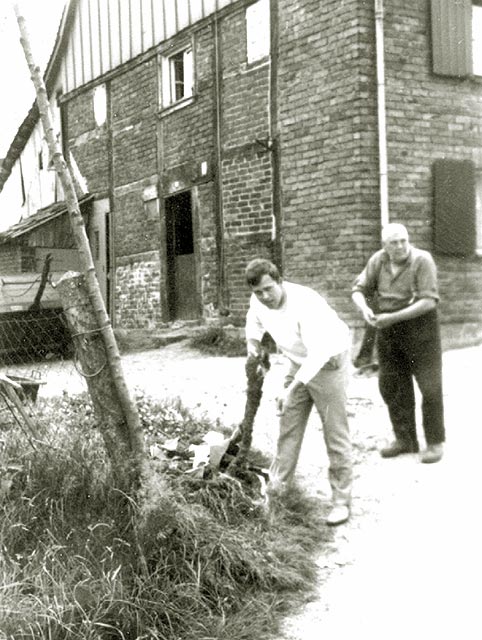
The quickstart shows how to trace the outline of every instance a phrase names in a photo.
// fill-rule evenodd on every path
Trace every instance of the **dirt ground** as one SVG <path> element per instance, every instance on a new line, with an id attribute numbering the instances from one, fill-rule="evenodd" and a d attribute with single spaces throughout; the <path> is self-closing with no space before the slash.
<path id="1" fill-rule="evenodd" d="M 319 582 L 315 597 L 297 615 L 286 620 L 279 640 L 360 639 L 482 638 L 482 622 L 479 614 L 482 574 L 482 521 L 480 507 L 482 433 L 480 412 L 482 391 L 482 346 L 448 351 L 444 354 L 444 390 L 447 432 L 446 454 L 440 464 L 422 465 L 414 454 L 390 460 L 380 459 L 377 448 L 391 437 L 387 415 L 378 393 L 376 377 L 360 378 L 351 375 L 349 389 L 349 410 L 355 457 L 355 477 L 352 516 L 348 523 L 333 529 L 331 544 L 318 556 Z M 181 397 L 186 405 L 227 425 L 236 425 L 243 416 L 245 379 L 243 358 L 207 357 L 189 349 L 184 342 L 156 350 L 122 356 L 128 385 L 158 398 Z M 315 413 L 310 419 L 298 467 L 298 481 L 320 500 L 320 507 L 326 512 L 329 502 L 329 489 L 326 477 L 327 462 L 318 419 Z M 274 399 L 283 374 L 283 361 L 277 356 L 273 356 L 254 430 L 254 446 L 266 452 L 273 452 L 277 433 Z M 64 389 L 71 394 L 86 387 L 74 366 L 64 363 L 41 372 L 46 381 L 39 393 L 49 396 Z"/>

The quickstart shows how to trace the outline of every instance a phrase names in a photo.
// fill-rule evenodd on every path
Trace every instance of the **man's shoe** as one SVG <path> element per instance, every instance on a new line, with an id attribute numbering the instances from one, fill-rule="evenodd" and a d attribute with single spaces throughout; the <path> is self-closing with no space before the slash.
<path id="1" fill-rule="evenodd" d="M 435 463 L 441 460 L 443 456 L 443 443 L 433 444 L 428 445 L 426 449 L 422 452 L 421 457 L 421 463 Z"/>
<path id="2" fill-rule="evenodd" d="M 336 526 L 342 524 L 348 520 L 350 515 L 350 508 L 346 505 L 334 505 L 326 518 L 326 522 L 328 526 Z"/>
<path id="3" fill-rule="evenodd" d="M 418 453 L 418 444 L 410 443 L 398 440 L 396 440 L 388 446 L 380 450 L 380 453 L 383 458 L 390 458 L 395 457 L 399 455 L 410 453 Z"/>

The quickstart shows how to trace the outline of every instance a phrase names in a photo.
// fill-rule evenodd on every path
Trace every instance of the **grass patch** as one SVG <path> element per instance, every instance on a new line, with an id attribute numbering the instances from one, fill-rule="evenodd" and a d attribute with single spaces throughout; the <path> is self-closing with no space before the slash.
<path id="1" fill-rule="evenodd" d="M 189 345 L 194 348 L 205 354 L 211 355 L 233 357 L 242 357 L 246 355 L 246 344 L 244 338 L 236 332 L 231 332 L 220 326 L 211 326 L 202 329 L 195 334 L 189 341 Z"/>
<path id="2" fill-rule="evenodd" d="M 258 640 L 275 631 L 281 615 L 307 598 L 316 576 L 312 555 L 328 533 L 321 521 L 319 504 L 296 489 L 266 504 L 237 481 L 222 475 L 209 481 L 196 479 L 175 468 L 152 467 L 148 499 L 128 497 L 115 489 L 88 398 L 84 396 L 71 401 L 67 397 L 43 405 L 40 412 L 45 429 L 37 435 L 46 444 L 31 448 L 20 431 L 9 430 L 0 458 L 1 485 L 0 550 L 0 637 L 8 639 L 91 640 L 179 640 Z M 179 435 L 186 446 L 214 425 L 192 416 L 180 403 L 153 403 L 143 396 L 140 400 L 147 443 Z"/>
<path id="3" fill-rule="evenodd" d="M 220 326 L 213 326 L 204 328 L 196 333 L 189 341 L 189 345 L 207 355 L 234 357 L 246 357 L 246 344 L 243 332 L 239 333 L 236 329 L 230 329 Z M 276 346 L 269 334 L 265 333 L 262 340 L 263 346 L 271 353 L 276 352 Z"/>

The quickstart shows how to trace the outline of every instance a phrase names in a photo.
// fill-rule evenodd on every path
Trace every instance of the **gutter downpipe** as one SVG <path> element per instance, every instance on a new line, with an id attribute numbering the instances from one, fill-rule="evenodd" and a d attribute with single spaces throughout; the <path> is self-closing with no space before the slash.
<path id="1" fill-rule="evenodd" d="M 269 135 L 271 146 L 272 190 L 272 204 L 273 226 L 272 230 L 273 258 L 281 273 L 283 273 L 283 235 L 281 201 L 281 180 L 280 176 L 281 170 L 281 155 L 279 129 L 278 77 L 279 16 L 278 11 L 278 0 L 270 0 L 269 5 L 270 35 L 269 91 L 268 103 Z"/>
<path id="2" fill-rule="evenodd" d="M 376 50 L 377 92 L 377 114 L 378 136 L 379 160 L 380 215 L 380 220 L 382 229 L 389 222 L 388 174 L 387 155 L 386 118 L 385 93 L 385 73 L 384 50 L 384 15 L 383 0 L 375 0 L 375 28 Z"/>
<path id="3" fill-rule="evenodd" d="M 213 19 L 214 41 L 214 104 L 215 138 L 216 173 L 214 185 L 215 189 L 216 244 L 218 266 L 217 271 L 217 299 L 218 311 L 221 316 L 229 316 L 229 298 L 226 284 L 225 245 L 225 232 L 222 165 L 222 120 L 221 103 L 222 69 L 221 53 L 220 49 L 218 16 L 216 11 Z"/>

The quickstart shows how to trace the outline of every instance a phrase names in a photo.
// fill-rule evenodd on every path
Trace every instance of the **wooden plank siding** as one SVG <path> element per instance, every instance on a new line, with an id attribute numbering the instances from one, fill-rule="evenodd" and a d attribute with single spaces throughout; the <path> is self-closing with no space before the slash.
<path id="1" fill-rule="evenodd" d="M 41 275 L 38 273 L 18 273 L 20 274 L 4 275 L 0 276 L 0 314 L 16 311 L 26 311 L 32 304 L 40 284 Z M 41 304 L 42 308 L 61 308 L 60 299 L 56 290 L 48 283 L 42 295 Z M 63 274 L 60 272 L 55 272 L 51 274 L 53 282 L 58 281 Z"/>
<path id="2" fill-rule="evenodd" d="M 66 49 L 62 57 L 61 76 L 63 80 L 63 92 L 67 93 L 93 80 L 175 35 L 177 33 L 238 0 L 80 0 L 76 9 L 71 36 L 68 40 Z"/>
<path id="3" fill-rule="evenodd" d="M 463 77 L 472 74 L 472 34 L 471 29 L 472 7 L 472 0 L 431 0 L 432 45 L 433 53 L 433 69 L 436 74 L 458 77 Z"/>

